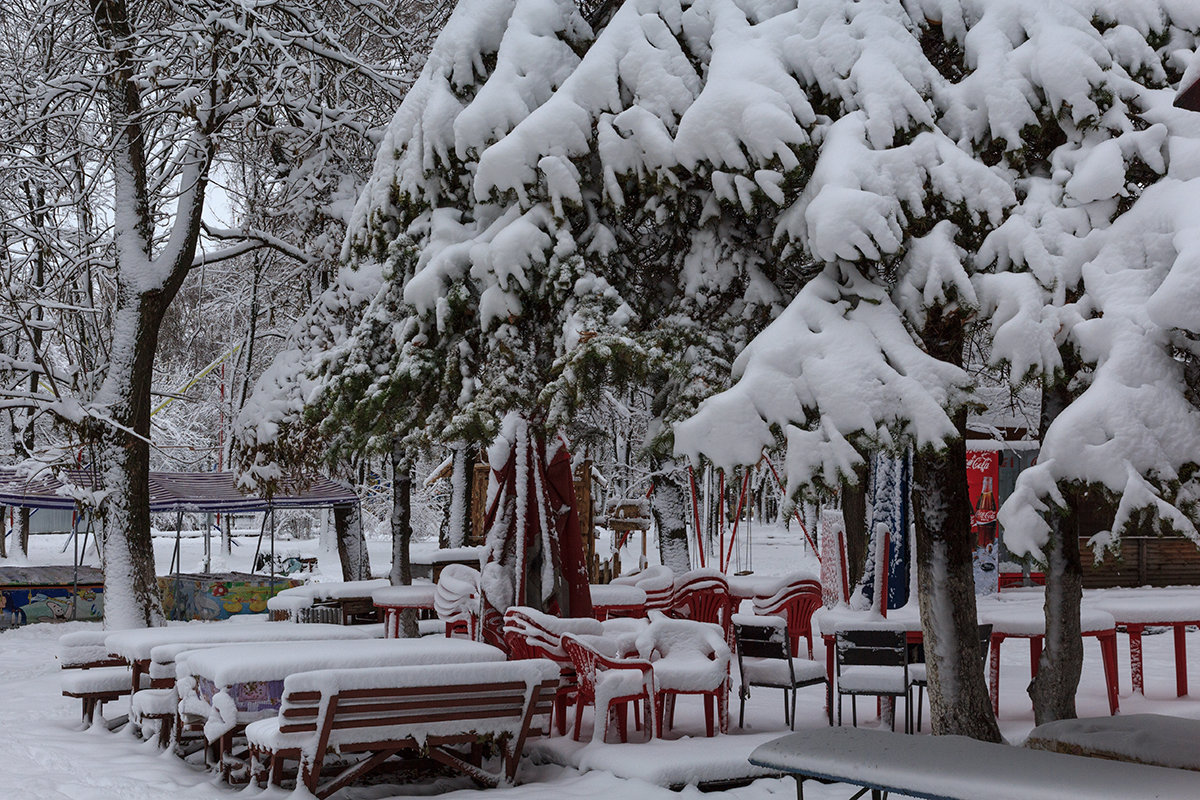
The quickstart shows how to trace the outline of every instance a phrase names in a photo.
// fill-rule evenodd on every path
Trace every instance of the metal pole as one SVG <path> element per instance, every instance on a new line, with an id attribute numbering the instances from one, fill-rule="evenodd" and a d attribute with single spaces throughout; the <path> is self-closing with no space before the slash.
<path id="1" fill-rule="evenodd" d="M 80 556 L 78 539 L 79 525 L 79 511 L 77 508 L 73 513 L 73 528 L 72 539 L 74 543 L 73 570 L 73 600 L 70 618 L 73 620 L 77 618 L 78 602 L 78 578 L 79 560 Z"/>
<path id="2" fill-rule="evenodd" d="M 206 512 L 205 521 L 204 554 L 204 571 L 206 574 L 211 572 L 211 544 L 212 516 L 212 512 Z"/>

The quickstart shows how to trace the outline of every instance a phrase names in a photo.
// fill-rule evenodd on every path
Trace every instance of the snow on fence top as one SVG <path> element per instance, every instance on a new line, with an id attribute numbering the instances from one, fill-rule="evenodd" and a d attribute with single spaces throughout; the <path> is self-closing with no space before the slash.
<path id="1" fill-rule="evenodd" d="M 358 504 L 358 497 L 351 488 L 320 476 L 299 476 L 280 479 L 278 491 L 269 498 L 257 494 L 249 495 L 238 490 L 235 473 L 230 472 L 150 472 L 150 512 L 189 511 L 235 512 L 261 512 L 272 508 L 310 508 Z M 76 506 L 76 496 L 89 495 L 101 488 L 95 474 L 87 470 L 69 470 L 64 472 L 66 480 L 48 473 L 30 477 L 10 468 L 0 468 L 0 505 L 47 509 L 73 510 Z"/>

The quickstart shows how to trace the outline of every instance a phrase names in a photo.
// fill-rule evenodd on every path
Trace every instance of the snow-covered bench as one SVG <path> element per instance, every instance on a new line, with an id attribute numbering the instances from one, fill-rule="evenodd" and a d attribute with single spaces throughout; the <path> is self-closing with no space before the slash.
<path id="1" fill-rule="evenodd" d="M 82 703 L 82 720 L 85 725 L 92 724 L 97 709 L 102 709 L 104 703 L 130 694 L 132 685 L 131 669 L 124 661 L 109 654 L 104 642 L 107 631 L 79 631 L 66 634 L 59 638 L 58 653 L 61 668 L 65 671 L 60 682 L 63 696 L 80 699 Z"/>
<path id="2" fill-rule="evenodd" d="M 932 800 L 1058 800 L 1065 797 L 1079 797 L 1091 800 L 1182 800 L 1196 797 L 1197 783 L 1195 772 L 1055 753 L 1001 744 L 993 744 L 959 736 L 911 736 L 876 730 L 839 727 L 798 732 L 761 745 L 750 754 L 750 763 L 795 776 L 798 800 L 803 800 L 803 782 L 810 779 L 823 783 L 844 783 L 869 789 L 874 800 L 891 793 Z"/>
<path id="3" fill-rule="evenodd" d="M 546 659 L 524 661 L 315 671 L 294 674 L 285 678 L 283 703 L 277 717 L 251 722 L 245 729 L 257 779 L 280 784 L 285 759 L 299 762 L 297 782 L 321 799 L 376 768 L 393 754 L 423 755 L 489 785 L 512 783 L 524 744 L 536 718 L 549 719 L 559 678 L 559 666 Z M 322 784 L 321 778 L 325 760 L 330 753 L 366 755 Z M 495 774 L 482 767 L 480 742 L 489 738 L 501 751 L 501 770 Z M 466 754 L 453 749 L 466 746 Z"/>

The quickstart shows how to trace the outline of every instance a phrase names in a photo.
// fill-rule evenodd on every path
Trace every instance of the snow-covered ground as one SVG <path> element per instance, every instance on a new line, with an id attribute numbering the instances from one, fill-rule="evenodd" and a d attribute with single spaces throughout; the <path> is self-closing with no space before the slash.
<path id="1" fill-rule="evenodd" d="M 43 800 L 137 800 L 141 798 L 282 798 L 279 790 L 229 788 L 199 765 L 187 763 L 125 733 L 110 733 L 100 728 L 80 731 L 78 701 L 61 697 L 55 647 L 58 636 L 68 631 L 97 629 L 96 623 L 35 624 L 0 634 L 0 727 L 8 740 L 0 766 L 0 797 Z M 698 798 L 701 794 L 692 787 L 678 794 L 636 777 L 656 774 L 675 753 L 686 752 L 693 762 L 698 752 L 717 743 L 676 741 L 640 746 L 590 745 L 611 751 L 579 754 L 572 762 L 594 766 L 589 772 L 550 764 L 524 764 L 521 787 L 490 791 L 487 796 L 500 799 L 559 800 L 563 798 Z M 1145 637 L 1146 696 L 1131 695 L 1127 639 L 1120 635 L 1121 713 L 1153 713 L 1200 718 L 1200 699 L 1175 698 L 1174 659 L 1170 634 Z M 1033 726 L 1032 711 L 1024 691 L 1028 673 L 1028 648 L 1016 640 L 1003 647 L 1000 726 L 1009 741 L 1021 742 Z M 727 740 L 729 752 L 773 731 L 784 732 L 778 691 L 759 689 L 747 704 L 748 731 L 736 731 L 737 700 L 732 697 L 733 735 Z M 754 564 L 759 573 L 776 574 L 813 566 L 800 547 L 778 531 L 756 530 Z M 445 792 L 443 796 L 462 800 L 481 797 L 468 783 L 451 780 L 427 787 L 361 786 L 342 791 L 334 800 L 379 800 L 388 797 Z M 1081 716 L 1104 716 L 1107 712 L 1098 648 L 1091 638 L 1085 644 L 1086 660 L 1079 698 Z M 718 797 L 758 800 L 795 797 L 792 780 L 761 779 L 747 786 L 714 794 Z M 812 688 L 799 692 L 798 726 L 822 726 L 821 691 Z M 29 563 L 62 562 L 61 541 L 39 536 Z M 698 701 L 679 703 L 679 728 L 687 735 L 703 731 Z M 806 786 L 806 796 L 818 800 L 848 796 L 847 787 Z M 376 571 L 386 568 L 387 542 L 370 542 Z M 202 542 L 184 540 L 184 567 L 201 553 Z M 1200 636 L 1189 635 L 1189 663 L 1200 664 Z M 296 552 L 315 552 L 316 540 L 285 543 Z M 160 541 L 160 568 L 165 571 L 170 558 L 170 547 Z M 253 540 L 235 551 L 248 562 L 253 553 Z M 860 717 L 871 717 L 869 701 L 860 704 Z M 621 779 L 604 767 L 606 763 L 620 765 Z M 875 719 L 866 719 L 865 726 L 877 726 Z M 817 658 L 824 658 L 819 639 Z M 114 703 L 106 713 L 118 713 Z"/>

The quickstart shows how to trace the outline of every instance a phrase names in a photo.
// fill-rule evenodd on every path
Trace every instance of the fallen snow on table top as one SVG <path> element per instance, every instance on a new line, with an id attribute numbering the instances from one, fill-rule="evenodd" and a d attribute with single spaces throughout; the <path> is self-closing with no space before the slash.
<path id="1" fill-rule="evenodd" d="M 1089 800 L 1170 798 L 1177 800 L 1197 797 L 1198 779 L 1193 773 L 1099 759 L 1089 759 L 984 742 L 957 736 L 914 736 L 875 730 L 842 727 L 798 732 L 775 740 L 756 749 L 750 756 L 753 764 L 897 791 L 915 797 L 972 800 L 1056 800 L 1081 797 Z"/>
<path id="2" fill-rule="evenodd" d="M 222 642 L 250 642 L 337 639 L 367 639 L 374 635 L 374 625 L 370 631 L 357 627 L 326 624 L 300 624 L 284 622 L 268 622 L 233 624 L 223 621 L 121 631 L 109 634 L 104 640 L 109 652 L 131 661 L 149 659 L 154 647 L 161 644 L 182 643 L 204 644 Z"/>
<path id="3" fill-rule="evenodd" d="M 287 589 L 268 599 L 268 608 L 272 610 L 291 610 L 310 607 L 314 601 L 355 597 L 369 597 L 373 591 L 390 585 L 388 579 L 371 579 L 371 580 L 340 582 L 323 582 L 311 583 Z"/>
<path id="4" fill-rule="evenodd" d="M 990 608 L 980 611 L 980 621 L 993 625 L 993 633 L 1002 633 L 1015 636 L 1030 635 L 1045 635 L 1045 611 L 1041 606 L 1029 605 L 1022 605 L 1003 608 Z M 1111 630 L 1116 626 L 1112 614 L 1098 609 L 1082 608 L 1080 612 L 1080 625 L 1083 632 Z"/>
<path id="5" fill-rule="evenodd" d="M 380 605 L 415 606 L 419 605 L 432 607 L 437 587 L 431 583 L 419 583 L 410 585 L 387 586 L 383 588 L 375 589 L 371 594 L 373 602 Z"/>
<path id="6" fill-rule="evenodd" d="M 592 584 L 589 588 L 593 605 L 612 606 L 640 606 L 645 604 L 647 596 L 644 590 L 635 586 L 612 584 L 598 585 Z"/>
<path id="7" fill-rule="evenodd" d="M 1130 593 L 1107 592 L 1091 600 L 1085 599 L 1086 604 L 1109 613 L 1120 623 L 1151 623 L 1192 622 L 1200 620 L 1200 592 L 1195 591 L 1185 594 L 1163 590 L 1162 594 L 1155 596 L 1150 593 Z"/>
<path id="8" fill-rule="evenodd" d="M 220 687 L 251 681 L 279 680 L 299 672 L 324 669 L 349 668 L 371 668 L 408 665 L 448 665 L 468 663 L 505 661 L 505 653 L 487 644 L 460 639 L 426 637 L 419 639 L 386 639 L 361 641 L 307 642 L 290 647 L 288 643 L 249 644 L 187 651 L 177 656 L 177 678 L 182 681 L 191 676 L 204 676 Z"/>
<path id="9" fill-rule="evenodd" d="M 1061 720 L 1035 727 L 1026 742 L 1026 747 L 1055 751 L 1055 743 L 1083 749 L 1087 755 L 1200 771 L 1200 754 L 1196 746 L 1200 738 L 1200 721 L 1155 714 L 1134 714 L 1109 717 Z M 1200 785 L 1200 776 L 1195 781 Z"/>
<path id="10" fill-rule="evenodd" d="M 625 744 L 582 744 L 565 737 L 530 740 L 526 749 L 537 760 L 550 760 L 576 767 L 581 770 L 602 770 L 623 778 L 640 780 L 661 786 L 674 786 L 772 775 L 778 772 L 750 764 L 747 759 L 751 751 L 761 744 L 778 737 L 779 732 L 766 733 L 742 733 L 712 737 L 686 737 L 674 740 L 653 739 L 648 742 L 637 742 L 638 732 L 629 734 L 635 741 Z M 790 786 L 785 788 L 788 794 L 794 793 Z M 640 793 L 626 797 L 642 797 Z"/>

